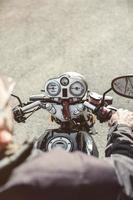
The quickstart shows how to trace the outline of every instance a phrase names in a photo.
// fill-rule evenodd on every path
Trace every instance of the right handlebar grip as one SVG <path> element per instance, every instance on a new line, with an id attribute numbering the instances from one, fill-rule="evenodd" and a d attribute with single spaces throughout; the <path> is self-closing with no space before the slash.
<path id="1" fill-rule="evenodd" d="M 106 107 L 102 107 L 98 109 L 97 114 L 97 118 L 100 122 L 101 123 L 108 121 L 111 117 L 112 115 L 112 110 Z"/>

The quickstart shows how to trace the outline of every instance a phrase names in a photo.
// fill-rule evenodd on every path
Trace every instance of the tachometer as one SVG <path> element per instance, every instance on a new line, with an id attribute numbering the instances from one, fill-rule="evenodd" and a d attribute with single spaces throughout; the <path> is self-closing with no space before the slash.
<path id="1" fill-rule="evenodd" d="M 46 87 L 46 90 L 49 95 L 52 96 L 56 96 L 60 93 L 61 89 L 60 84 L 56 81 L 51 81 L 51 83 L 50 81 Z"/>
<path id="2" fill-rule="evenodd" d="M 70 93 L 74 96 L 82 96 L 84 93 L 86 88 L 85 87 L 81 82 L 77 81 L 73 83 L 72 83 L 70 87 Z"/>

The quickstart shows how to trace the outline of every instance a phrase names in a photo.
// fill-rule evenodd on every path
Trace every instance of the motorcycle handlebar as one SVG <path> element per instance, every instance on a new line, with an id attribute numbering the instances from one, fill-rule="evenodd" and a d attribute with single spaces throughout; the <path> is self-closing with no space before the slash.
<path id="1" fill-rule="evenodd" d="M 40 95 L 34 95 L 30 96 L 29 100 L 32 101 L 43 101 L 45 98 L 46 97 L 42 94 L 38 94 Z"/>
<path id="2" fill-rule="evenodd" d="M 33 95 L 29 97 L 30 102 L 35 102 L 40 101 L 42 103 L 55 103 L 60 104 L 56 101 L 54 101 L 54 100 L 47 97 L 42 94 L 38 94 L 40 95 Z"/>
<path id="3" fill-rule="evenodd" d="M 45 107 L 41 101 L 39 100 L 40 101 L 36 101 L 25 106 L 21 108 L 21 109 L 23 113 L 27 111 L 36 107 L 40 106 L 44 108 L 45 108 Z M 86 101 L 82 104 L 84 104 L 84 106 L 91 110 L 93 111 L 91 112 L 97 113 L 97 112 L 99 109 L 97 107 Z M 106 111 L 107 112 L 113 111 L 117 111 L 117 109 L 111 106 L 106 106 L 108 107 L 103 107 Z"/>
<path id="4" fill-rule="evenodd" d="M 30 100 L 32 100 L 32 102 L 30 102 L 26 105 L 22 106 L 24 107 L 19 107 L 14 109 L 14 114 L 16 117 L 17 120 L 17 116 L 20 117 L 26 115 L 24 114 L 28 114 L 26 112 L 31 110 L 35 108 L 36 107 L 44 108 L 45 110 L 46 106 L 46 103 L 50 102 L 49 101 L 48 97 L 46 102 L 46 100 L 45 96 L 39 95 L 34 95 L 36 96 L 32 96 L 31 95 Z M 90 109 L 97 117 L 97 118 L 100 122 L 104 122 L 109 120 L 111 117 L 113 112 L 111 111 L 117 111 L 117 109 L 111 106 L 103 107 L 105 106 L 101 107 L 97 107 L 94 105 L 87 101 L 86 100 L 83 104 L 86 108 Z M 41 100 L 36 100 L 39 99 Z M 45 98 L 45 102 L 44 100 Z"/>

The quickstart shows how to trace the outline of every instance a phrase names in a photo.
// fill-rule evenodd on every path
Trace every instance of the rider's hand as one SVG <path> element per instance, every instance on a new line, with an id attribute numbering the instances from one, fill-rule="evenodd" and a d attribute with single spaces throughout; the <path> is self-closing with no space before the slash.
<path id="1" fill-rule="evenodd" d="M 109 121 L 109 126 L 111 126 L 115 124 L 122 124 L 127 126 L 131 128 L 133 128 L 133 112 L 127 111 L 129 110 L 120 109 L 118 110 L 116 110 L 118 111 L 114 113 Z"/>
<path id="2" fill-rule="evenodd" d="M 12 141 L 12 137 L 13 125 L 13 121 L 12 112 L 9 104 L 9 100 L 10 94 L 12 90 L 13 84 L 14 84 L 11 78 L 0 77 L 0 151 L 5 149 L 9 143 L 10 144 Z"/>
<path id="3" fill-rule="evenodd" d="M 8 104 L 5 109 L 2 111 L 5 112 L 1 115 L 0 116 L 0 151 L 6 148 L 7 145 L 12 142 L 12 129 L 13 125 L 12 118 L 12 113 L 10 109 L 10 107 Z"/>
<path id="4" fill-rule="evenodd" d="M 9 143 L 10 144 L 12 141 L 12 135 L 8 132 L 9 131 L 4 130 L 0 131 L 0 151 L 5 149 Z"/>

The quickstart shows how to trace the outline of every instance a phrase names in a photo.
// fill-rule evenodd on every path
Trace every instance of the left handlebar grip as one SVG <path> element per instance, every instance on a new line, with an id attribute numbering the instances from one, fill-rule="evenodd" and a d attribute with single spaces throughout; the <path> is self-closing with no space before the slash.
<path id="1" fill-rule="evenodd" d="M 37 102 L 31 103 L 21 108 L 23 113 L 24 112 L 25 112 L 38 106 L 41 106 L 42 105 L 40 101 L 35 101 Z"/>

